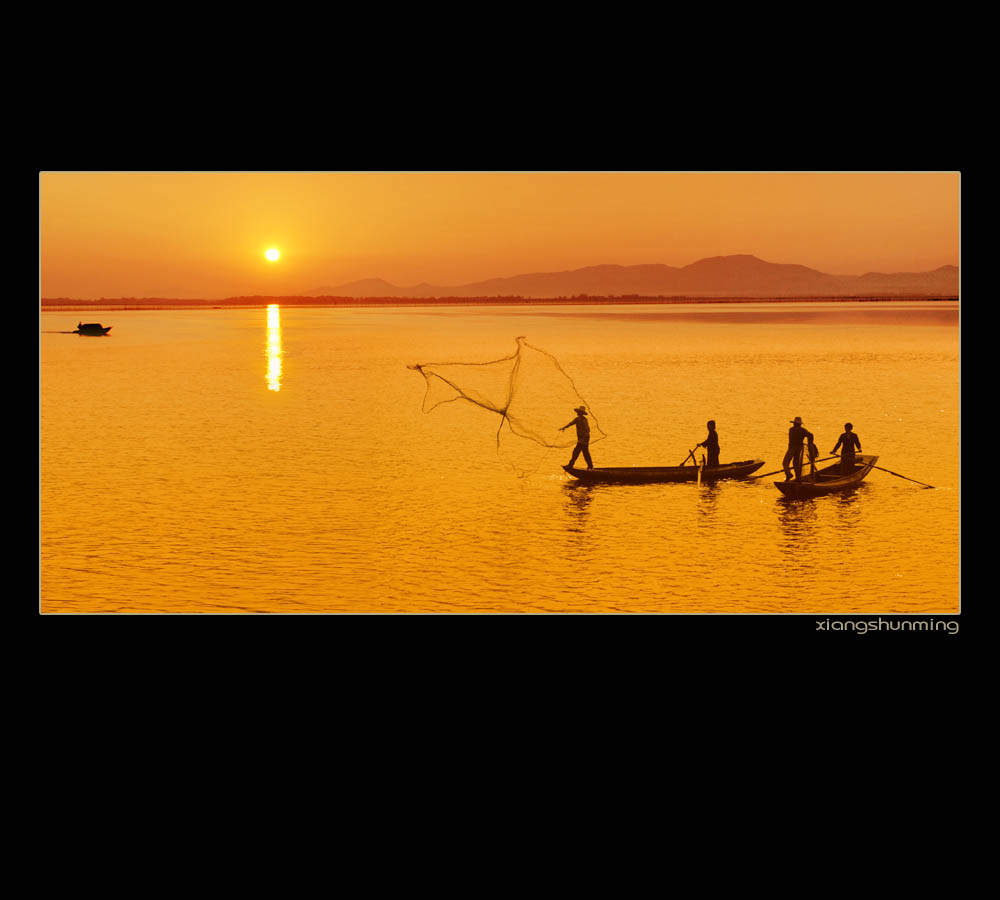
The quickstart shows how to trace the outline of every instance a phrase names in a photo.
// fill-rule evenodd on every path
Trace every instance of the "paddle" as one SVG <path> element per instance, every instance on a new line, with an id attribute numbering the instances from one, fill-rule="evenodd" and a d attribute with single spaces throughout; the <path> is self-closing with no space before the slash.
<path id="1" fill-rule="evenodd" d="M 759 475 L 753 475 L 747 477 L 751 478 L 761 478 L 780 473 L 784 471 L 783 469 L 779 469 L 772 472 L 766 473 Z M 819 460 L 816 460 L 816 464 L 827 461 L 834 458 L 837 455 Z"/>
<path id="2" fill-rule="evenodd" d="M 935 486 L 924 483 L 884 468 L 874 465 L 871 467 L 895 476 L 921 485 L 927 488 L 936 489 Z M 839 457 L 839 454 L 833 454 Z"/>
<path id="3" fill-rule="evenodd" d="M 685 465 L 688 458 L 691 458 L 694 464 L 697 465 L 697 461 L 694 455 L 694 450 L 692 449 L 682 462 L 680 465 L 683 466 Z"/>

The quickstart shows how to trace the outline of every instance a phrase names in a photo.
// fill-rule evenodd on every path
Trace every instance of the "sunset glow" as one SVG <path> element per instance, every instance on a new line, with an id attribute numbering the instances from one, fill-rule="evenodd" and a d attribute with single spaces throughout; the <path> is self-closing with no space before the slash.
<path id="1" fill-rule="evenodd" d="M 45 171 L 39 172 L 39 615 L 198 615 L 365 616 L 653 616 L 672 632 L 716 622 L 753 629 L 751 640 L 785 626 L 807 642 L 816 631 L 938 631 L 918 638 L 950 642 L 961 620 L 962 172 L 462 171 L 219 172 Z M 662 157 L 690 152 L 684 131 L 659 143 Z M 330 103 L 324 113 L 353 147 L 357 134 Z M 736 129 L 727 143 L 757 139 Z M 247 128 L 274 128 L 260 115 Z"/>
<path id="2" fill-rule="evenodd" d="M 455 285 L 534 272 L 556 272 L 597 265 L 688 265 L 706 257 L 747 253 L 769 262 L 797 264 L 835 275 L 861 275 L 867 272 L 923 272 L 959 263 L 960 172 L 417 172 L 236 173 L 216 172 L 43 172 L 39 175 L 41 296 L 46 297 L 133 297 L 220 298 L 249 295 L 290 296 L 364 279 L 382 279 L 396 285 Z M 271 241 L 276 234 L 297 248 L 292 261 Z M 250 262 L 247 247 L 263 247 L 267 265 Z"/>

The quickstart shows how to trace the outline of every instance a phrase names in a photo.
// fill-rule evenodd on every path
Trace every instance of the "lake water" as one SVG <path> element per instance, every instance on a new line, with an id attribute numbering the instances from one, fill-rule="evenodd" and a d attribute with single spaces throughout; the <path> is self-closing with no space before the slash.
<path id="1" fill-rule="evenodd" d="M 40 313 L 40 610 L 44 613 L 393 613 L 952 614 L 960 612 L 960 410 L 958 302 L 373 309 L 295 308 L 100 312 L 83 317 L 114 325 L 107 338 L 52 333 L 76 327 L 77 311 Z M 763 458 L 765 472 L 781 468 L 790 418 L 801 415 L 826 458 L 848 420 L 879 465 L 935 486 L 932 491 L 876 469 L 856 491 L 804 501 L 784 501 L 771 478 L 707 485 L 583 486 L 562 472 L 570 450 L 545 448 L 508 434 L 497 444 L 498 415 L 460 401 L 423 413 L 425 382 L 411 363 L 494 360 L 514 353 L 519 335 L 558 358 L 608 435 L 591 446 L 596 465 L 679 465 L 716 419 L 723 461 Z"/>

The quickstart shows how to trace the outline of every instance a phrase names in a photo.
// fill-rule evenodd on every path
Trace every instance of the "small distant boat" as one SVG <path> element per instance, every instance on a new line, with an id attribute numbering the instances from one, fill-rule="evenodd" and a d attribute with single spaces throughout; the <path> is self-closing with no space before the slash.
<path id="1" fill-rule="evenodd" d="M 853 472 L 842 474 L 840 470 L 841 465 L 840 460 L 819 470 L 814 474 L 804 475 L 801 480 L 775 481 L 775 485 L 784 496 L 793 499 L 803 499 L 842 491 L 858 486 L 875 465 L 879 456 L 857 454 Z"/>
<path id="2" fill-rule="evenodd" d="M 565 471 L 585 483 L 618 483 L 637 484 L 697 481 L 698 477 L 699 467 L 691 465 L 687 466 L 655 467 L 596 467 L 592 469 L 582 469 L 563 465 Z M 701 467 L 701 481 L 714 481 L 724 479 L 734 479 L 746 477 L 764 465 L 764 460 L 747 460 L 713 467 Z"/>
<path id="3" fill-rule="evenodd" d="M 103 326 L 98 323 L 79 323 L 77 329 L 74 333 L 82 335 L 99 336 L 107 334 L 113 326 Z"/>

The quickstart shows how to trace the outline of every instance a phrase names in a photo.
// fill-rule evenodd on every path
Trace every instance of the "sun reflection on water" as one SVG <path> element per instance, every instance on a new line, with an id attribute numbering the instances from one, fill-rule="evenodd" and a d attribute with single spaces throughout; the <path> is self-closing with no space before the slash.
<path id="1" fill-rule="evenodd" d="M 272 391 L 280 391 L 282 370 L 282 356 L 280 311 L 277 303 L 267 306 L 267 329 L 266 348 L 268 363 L 266 376 L 268 389 Z"/>

